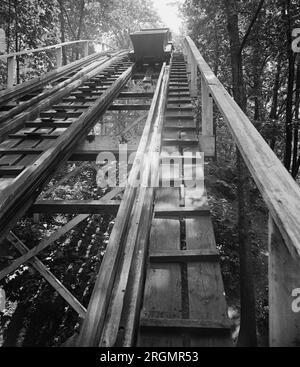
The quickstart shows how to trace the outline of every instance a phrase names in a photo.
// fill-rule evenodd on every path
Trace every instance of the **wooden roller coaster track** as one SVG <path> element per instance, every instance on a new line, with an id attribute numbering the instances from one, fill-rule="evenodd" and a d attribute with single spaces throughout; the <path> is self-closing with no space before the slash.
<path id="1" fill-rule="evenodd" d="M 0 94 L 0 240 L 7 239 L 22 255 L 0 271 L 0 280 L 12 273 L 22 264 L 29 262 L 53 287 L 78 314 L 81 320 L 81 329 L 65 344 L 80 346 L 185 346 L 231 346 L 231 325 L 228 314 L 217 248 L 204 184 L 203 167 L 204 157 L 214 157 L 216 148 L 213 109 L 214 103 L 228 125 L 237 146 L 270 212 L 269 229 L 269 278 L 270 346 L 300 346 L 300 314 L 293 311 L 293 291 L 300 288 L 300 189 L 275 155 L 208 66 L 190 38 L 186 36 L 183 53 L 173 52 L 169 64 L 162 64 L 154 92 L 128 92 L 124 86 L 138 73 L 128 58 L 128 51 L 94 54 L 23 85 L 12 87 Z M 97 136 L 90 142 L 85 139 L 94 125 L 107 110 L 115 111 L 130 110 L 147 111 L 147 117 L 138 146 L 129 147 L 129 152 L 137 151 L 132 163 L 126 187 L 116 187 L 98 200 L 56 201 L 36 199 L 59 165 L 68 160 L 95 161 L 99 153 L 106 151 L 117 153 L 117 148 L 109 141 Z M 105 212 L 113 213 L 116 218 L 88 307 L 83 306 L 37 257 L 45 249 L 92 214 Z M 30 248 L 13 233 L 13 227 L 26 212 L 73 213 L 75 217 L 35 247 Z M 196 121 L 192 101 L 198 92 L 197 79 L 201 82 L 202 120 Z M 151 103 L 114 103 L 122 98 L 151 99 Z M 170 169 L 170 153 L 174 162 L 179 162 L 179 170 Z M 184 180 L 185 172 L 191 172 L 192 186 Z M 115 198 L 124 191 L 122 201 Z M 193 158 L 185 163 L 186 154 Z"/>

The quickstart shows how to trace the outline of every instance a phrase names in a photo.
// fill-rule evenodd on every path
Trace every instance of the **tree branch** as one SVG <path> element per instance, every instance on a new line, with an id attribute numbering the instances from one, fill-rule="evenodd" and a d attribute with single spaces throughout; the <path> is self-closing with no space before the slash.
<path id="1" fill-rule="evenodd" d="M 252 19 L 249 26 L 241 43 L 240 49 L 239 51 L 239 55 L 242 52 L 246 44 L 248 38 L 255 23 L 259 14 L 264 3 L 264 0 L 260 0 L 260 2 L 256 11 L 253 18 Z"/>

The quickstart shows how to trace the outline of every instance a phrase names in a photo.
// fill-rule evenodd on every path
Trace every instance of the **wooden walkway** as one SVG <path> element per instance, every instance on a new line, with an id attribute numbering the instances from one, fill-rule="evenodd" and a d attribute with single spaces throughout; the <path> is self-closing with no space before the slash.
<path id="1" fill-rule="evenodd" d="M 138 346 L 149 347 L 212 346 L 231 346 L 230 325 L 227 314 L 227 308 L 215 239 L 206 196 L 199 182 L 198 187 L 190 188 L 176 187 L 166 188 L 162 187 L 156 189 L 155 198 L 154 217 L 151 228 L 148 261 L 143 306 L 141 314 L 138 341 Z M 172 153 L 181 158 L 185 152 L 199 152 L 199 143 L 197 137 L 197 127 L 193 117 L 193 109 L 190 96 L 185 62 L 183 56 L 179 54 L 174 56 L 171 68 L 170 80 L 168 94 L 168 101 L 163 129 L 163 137 L 161 154 Z"/>

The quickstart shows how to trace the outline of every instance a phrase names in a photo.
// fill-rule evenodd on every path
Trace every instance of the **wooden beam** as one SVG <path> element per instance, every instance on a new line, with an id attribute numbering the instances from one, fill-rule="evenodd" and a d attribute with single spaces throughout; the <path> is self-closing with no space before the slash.
<path id="1" fill-rule="evenodd" d="M 92 40 L 77 40 L 75 41 L 70 41 L 53 45 L 42 47 L 34 49 L 25 50 L 7 54 L 0 55 L 0 59 L 5 59 L 9 58 L 13 56 L 17 56 L 22 55 L 31 54 L 39 52 L 47 51 L 53 49 L 62 48 L 60 47 L 68 46 L 74 44 L 90 42 L 95 42 Z"/>
<path id="2" fill-rule="evenodd" d="M 88 213 L 92 214 L 105 213 L 109 213 L 116 214 L 118 210 L 120 205 L 120 201 L 116 200 L 103 200 L 98 200 L 38 200 L 31 206 L 30 211 L 34 213 L 56 213 L 81 214 Z"/>
<path id="3" fill-rule="evenodd" d="M 205 206 L 201 207 L 203 208 L 189 208 L 185 207 L 171 208 L 164 209 L 164 208 L 155 209 L 155 217 L 158 218 L 172 218 L 176 217 L 180 218 L 193 217 L 202 216 L 206 216 L 210 215 L 210 208 Z"/>
<path id="4" fill-rule="evenodd" d="M 152 99 L 154 94 L 155 93 L 149 92 L 121 92 L 118 96 L 118 100 L 119 98 L 130 99 L 136 99 L 143 98 Z"/>
<path id="5" fill-rule="evenodd" d="M 146 110 L 145 111 L 150 109 L 150 104 L 114 104 L 110 106 L 109 110 L 114 111 L 129 111 L 133 110 L 142 111 Z"/>
<path id="6" fill-rule="evenodd" d="M 14 260 L 13 263 L 6 268 L 0 271 L 0 280 L 1 280 L 12 272 L 16 270 L 18 267 L 38 254 L 50 245 L 68 232 L 77 225 L 84 220 L 88 218 L 89 214 L 81 214 L 73 219 L 65 225 L 59 229 L 47 238 L 45 239 L 38 245 L 27 252 L 22 256 Z"/>
<path id="7" fill-rule="evenodd" d="M 300 347 L 300 263 L 299 259 L 294 259 L 289 252 L 276 225 L 271 217 L 269 217 L 269 297 L 269 343 L 271 347 Z"/>
<path id="8" fill-rule="evenodd" d="M 202 249 L 200 250 L 179 250 L 160 252 L 154 252 L 150 253 L 149 257 L 151 262 L 156 263 L 175 263 L 198 262 L 214 262 L 219 261 L 219 255 L 216 251 L 208 249 Z"/>
<path id="9" fill-rule="evenodd" d="M 201 79 L 201 87 L 202 109 L 202 135 L 205 136 L 212 136 L 214 135 L 213 124 L 213 100 L 209 92 L 209 90 L 202 76 Z"/>
<path id="10" fill-rule="evenodd" d="M 78 313 L 81 318 L 84 318 L 86 314 L 86 310 L 78 300 L 71 293 L 50 271 L 37 257 L 33 257 L 29 262 L 45 279 L 55 290 L 59 294 L 64 298 L 67 303 Z M 21 254 L 25 255 L 29 250 L 25 244 L 15 235 L 11 231 L 7 238 L 18 250 Z"/>
<path id="11" fill-rule="evenodd" d="M 181 329 L 187 331 L 194 332 L 209 331 L 214 334 L 217 331 L 222 331 L 228 333 L 231 329 L 231 323 L 226 320 L 212 320 L 190 319 L 178 319 L 174 318 L 170 319 L 162 318 L 147 318 L 143 317 L 145 318 L 141 318 L 140 327 L 150 329 Z"/>
<path id="12" fill-rule="evenodd" d="M 16 81 L 16 58 L 15 56 L 11 56 L 7 58 L 7 87 L 9 88 L 13 87 Z"/>
<path id="13" fill-rule="evenodd" d="M 22 172 L 25 168 L 25 166 L 0 166 L 0 175 L 5 176 L 16 176 Z"/>

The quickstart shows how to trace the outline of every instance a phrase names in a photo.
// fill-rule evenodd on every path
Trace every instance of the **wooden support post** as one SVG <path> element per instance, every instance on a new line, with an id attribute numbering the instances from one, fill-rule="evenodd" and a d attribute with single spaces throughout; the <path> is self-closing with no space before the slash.
<path id="1" fill-rule="evenodd" d="M 269 216 L 269 330 L 269 342 L 271 347 L 293 347 L 300 346 L 300 257 L 296 258 L 293 257 L 286 246 L 278 229 L 271 216 Z"/>
<path id="2" fill-rule="evenodd" d="M 13 86 L 15 84 L 16 80 L 16 56 L 12 56 L 7 58 L 7 87 L 9 88 Z"/>
<path id="3" fill-rule="evenodd" d="M 213 123 L 213 100 L 205 83 L 203 77 L 201 77 L 201 87 L 202 109 L 202 132 L 199 138 L 201 149 L 206 155 L 213 156 L 215 155 L 215 141 Z"/>
<path id="4" fill-rule="evenodd" d="M 106 47 L 104 43 L 101 44 L 102 52 L 105 52 L 106 51 Z"/>
<path id="5" fill-rule="evenodd" d="M 187 48 L 187 53 L 186 60 L 187 58 L 187 63 L 186 70 L 187 68 L 187 73 L 190 77 L 191 69 L 191 60 L 192 54 L 189 48 Z"/>
<path id="6" fill-rule="evenodd" d="M 197 65 L 195 60 L 192 54 L 190 52 L 190 73 L 191 71 L 190 78 L 190 91 L 191 97 L 197 97 Z"/>
<path id="7" fill-rule="evenodd" d="M 88 45 L 89 47 L 89 43 L 87 40 L 85 43 L 84 41 L 83 48 L 83 57 L 87 57 L 89 54 L 89 49 Z"/>
<path id="8" fill-rule="evenodd" d="M 184 41 L 183 43 L 183 47 L 182 45 L 183 51 L 183 53 L 185 62 L 189 61 L 187 60 L 188 54 L 187 56 L 188 50 L 187 52 L 188 48 L 188 47 L 186 43 Z"/>
<path id="9" fill-rule="evenodd" d="M 33 213 L 33 223 L 38 224 L 40 221 L 40 214 L 38 213 Z"/>
<path id="10" fill-rule="evenodd" d="M 56 67 L 58 68 L 62 66 L 62 47 L 60 47 L 56 49 Z"/>

